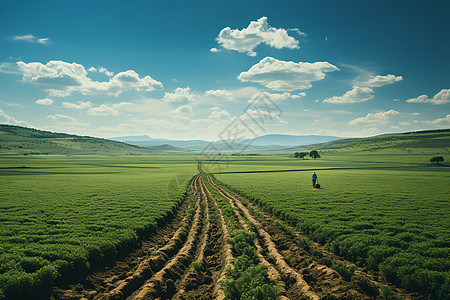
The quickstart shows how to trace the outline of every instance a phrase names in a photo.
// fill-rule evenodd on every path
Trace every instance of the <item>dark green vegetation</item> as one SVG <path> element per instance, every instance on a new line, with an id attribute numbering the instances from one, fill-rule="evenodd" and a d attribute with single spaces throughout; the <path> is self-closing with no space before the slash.
<path id="1" fill-rule="evenodd" d="M 152 150 L 120 142 L 104 139 L 85 136 L 80 136 L 61 133 L 56 133 L 17 126 L 5 125 L 0 125 L 0 154 L 20 154 L 24 155 L 37 154 L 61 154 L 65 155 L 86 154 L 147 154 L 152 153 Z"/>
<path id="2" fill-rule="evenodd" d="M 151 233 L 170 216 L 184 195 L 187 181 L 196 173 L 195 163 L 190 159 L 183 158 L 145 157 L 93 157 L 85 156 L 25 157 L 4 157 L 0 159 L 0 298 L 13 299 L 34 299 L 47 297 L 52 282 L 59 277 L 84 273 L 133 249 L 143 237 Z"/>
<path id="3" fill-rule="evenodd" d="M 232 244 L 236 254 L 236 258 L 234 261 L 234 269 L 227 270 L 227 278 L 222 284 L 227 298 L 234 300 L 243 299 L 248 300 L 259 299 L 263 300 L 268 299 L 276 299 L 278 293 L 276 285 L 270 282 L 267 275 L 267 268 L 261 265 L 259 265 L 256 256 L 256 248 L 253 243 L 256 237 L 256 233 L 250 233 L 244 230 L 233 230 L 231 233 L 231 237 L 228 242 Z"/>
<path id="4" fill-rule="evenodd" d="M 432 157 L 430 160 L 430 162 L 436 162 L 436 164 L 440 164 L 439 163 L 444 161 L 444 158 L 441 156 L 434 156 L 436 157 Z"/>
<path id="5" fill-rule="evenodd" d="M 238 172 L 259 171 L 258 173 L 215 174 L 216 178 L 227 186 L 257 203 L 267 210 L 294 225 L 337 254 L 369 270 L 379 271 L 386 280 L 410 291 L 429 295 L 433 298 L 445 298 L 450 292 L 450 200 L 450 168 L 429 163 L 430 154 L 438 152 L 447 156 L 448 152 L 443 148 L 430 150 L 424 149 L 411 154 L 406 150 L 378 150 L 361 153 L 345 151 L 341 153 L 333 153 L 323 152 L 321 160 L 304 160 L 279 158 L 229 161 L 228 171 Z M 317 171 L 322 188 L 318 190 L 311 187 L 311 171 Z M 351 271 L 340 265 L 333 266 L 345 277 L 351 279 Z M 293 172 L 266 172 L 287 169 L 305 170 Z"/>
<path id="6" fill-rule="evenodd" d="M 405 148 L 405 149 L 424 148 L 450 148 L 450 129 L 442 129 L 440 130 L 435 130 L 399 133 L 379 135 L 367 138 L 356 138 L 342 139 L 324 143 L 316 144 L 295 148 L 291 150 L 297 151 L 312 150 L 328 150 L 333 149 L 355 151 L 372 151 L 380 149 Z"/>

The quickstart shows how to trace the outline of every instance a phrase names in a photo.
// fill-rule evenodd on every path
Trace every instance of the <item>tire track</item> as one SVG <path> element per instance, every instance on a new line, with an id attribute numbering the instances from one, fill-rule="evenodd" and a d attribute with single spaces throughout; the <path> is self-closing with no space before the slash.
<path id="1" fill-rule="evenodd" d="M 234 203 L 235 207 L 241 211 L 243 215 L 255 228 L 263 243 L 267 250 L 268 254 L 274 262 L 275 265 L 284 278 L 290 286 L 288 293 L 291 299 L 306 299 L 317 300 L 321 298 L 315 293 L 310 285 L 306 282 L 301 274 L 289 266 L 282 255 L 281 255 L 271 237 L 263 227 L 261 223 L 254 218 L 249 212 L 247 208 L 237 199 L 215 184 L 209 175 L 208 180 L 213 187 L 225 198 L 230 202 L 230 204 Z M 272 274 L 272 276 L 276 276 L 276 273 Z M 292 280 L 295 283 L 290 284 Z M 294 295 L 297 294 L 297 297 Z"/>

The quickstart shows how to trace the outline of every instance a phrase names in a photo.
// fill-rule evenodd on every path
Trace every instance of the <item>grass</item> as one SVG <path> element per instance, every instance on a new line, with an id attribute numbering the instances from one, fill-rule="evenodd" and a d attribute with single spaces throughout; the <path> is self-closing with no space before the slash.
<path id="1" fill-rule="evenodd" d="M 0 228 L 0 292 L 8 299 L 20 299 L 47 294 L 53 281 L 62 275 L 83 273 L 94 267 L 112 259 L 136 246 L 139 240 L 153 231 L 170 215 L 184 195 L 187 181 L 197 171 L 194 161 L 182 157 L 165 159 L 161 157 L 56 157 L 9 157 L 0 159 L 0 217 L 2 226 Z"/>
<path id="2" fill-rule="evenodd" d="M 450 168 L 432 166 L 425 161 L 429 157 L 393 156 L 380 151 L 374 154 L 339 154 L 314 161 L 293 161 L 298 166 L 302 163 L 307 171 L 262 173 L 240 173 L 215 175 L 217 179 L 258 203 L 266 209 L 293 223 L 321 243 L 326 245 L 337 254 L 370 269 L 379 270 L 384 277 L 391 282 L 409 290 L 440 297 L 447 294 L 450 280 L 450 200 Z M 252 170 L 281 170 L 288 167 L 287 160 L 279 160 L 230 163 L 230 170 L 244 171 L 246 167 Z M 318 172 L 319 180 L 323 188 L 318 190 L 311 187 L 311 174 L 313 169 Z M 338 168 L 350 165 L 356 169 L 317 170 L 331 165 Z M 384 169 L 370 169 L 369 166 L 384 166 Z"/>
<path id="3" fill-rule="evenodd" d="M 154 152 L 148 149 L 120 142 L 104 139 L 85 136 L 80 136 L 61 133 L 56 133 L 17 126 L 7 125 L 0 124 L 0 155 L 15 155 L 19 154 L 24 156 L 38 154 L 48 154 L 68 155 L 81 154 L 85 155 L 90 154 L 97 154 L 106 155 L 104 154 L 138 155 L 149 154 Z"/>

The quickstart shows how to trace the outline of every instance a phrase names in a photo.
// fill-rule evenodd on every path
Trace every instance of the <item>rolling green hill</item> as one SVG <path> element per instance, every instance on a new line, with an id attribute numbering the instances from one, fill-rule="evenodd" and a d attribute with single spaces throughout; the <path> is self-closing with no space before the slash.
<path id="1" fill-rule="evenodd" d="M 439 130 L 435 130 L 419 131 L 379 135 L 366 138 L 352 138 L 337 140 L 325 143 L 321 143 L 287 149 L 290 151 L 318 150 L 360 151 L 370 151 L 388 149 L 401 149 L 440 148 L 446 148 L 450 149 L 450 129 L 441 129 Z"/>
<path id="2" fill-rule="evenodd" d="M 128 144 L 121 142 L 98 138 L 45 131 L 16 126 L 0 124 L 0 155 L 5 154 L 20 154 L 24 155 L 37 154 L 55 154 L 59 155 L 90 154 L 119 154 L 124 155 L 129 154 L 133 155 L 140 154 L 148 154 L 156 152 L 150 149 Z"/>
<path id="3" fill-rule="evenodd" d="M 146 148 L 148 149 L 157 151 L 172 152 L 189 152 L 192 150 L 182 148 L 180 147 L 173 146 L 169 144 L 162 144 L 164 145 L 150 146 Z"/>

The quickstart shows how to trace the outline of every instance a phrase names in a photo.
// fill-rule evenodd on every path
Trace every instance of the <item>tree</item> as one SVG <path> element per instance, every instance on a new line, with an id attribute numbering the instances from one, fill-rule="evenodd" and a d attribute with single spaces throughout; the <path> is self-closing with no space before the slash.
<path id="1" fill-rule="evenodd" d="M 436 162 L 438 165 L 439 163 L 444 161 L 444 158 L 441 156 L 434 156 L 436 157 L 432 157 L 430 160 L 430 162 Z"/>
<path id="2" fill-rule="evenodd" d="M 315 159 L 317 158 L 321 158 L 321 157 L 317 150 L 312 150 L 309 154 L 309 156 Z"/>
<path id="3" fill-rule="evenodd" d="M 303 158 L 309 154 L 305 152 L 295 152 L 294 155 L 294 157 L 299 158 L 305 159 Z"/>

